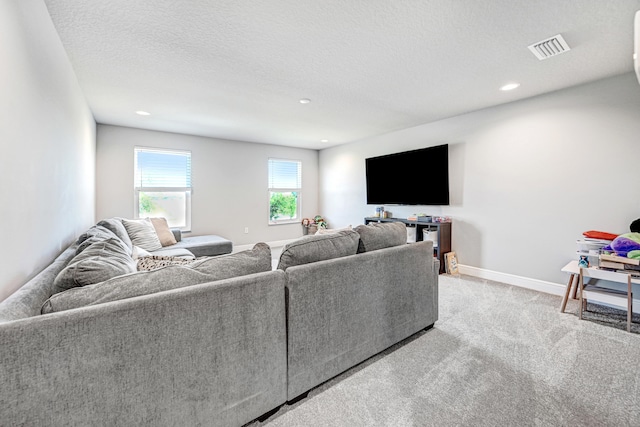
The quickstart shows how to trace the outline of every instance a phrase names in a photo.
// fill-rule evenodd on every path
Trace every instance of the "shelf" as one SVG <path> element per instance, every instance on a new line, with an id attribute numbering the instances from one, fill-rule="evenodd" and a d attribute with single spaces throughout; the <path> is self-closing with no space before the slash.
<path id="1" fill-rule="evenodd" d="M 423 241 L 423 230 L 437 231 L 437 245 L 434 243 L 434 256 L 440 260 L 440 273 L 445 273 L 445 265 L 444 254 L 451 252 L 451 222 L 430 222 L 414 220 L 409 220 L 405 218 L 392 218 L 364 217 L 364 223 L 367 224 L 373 222 L 401 222 L 412 227 L 416 227 L 416 242 Z"/>

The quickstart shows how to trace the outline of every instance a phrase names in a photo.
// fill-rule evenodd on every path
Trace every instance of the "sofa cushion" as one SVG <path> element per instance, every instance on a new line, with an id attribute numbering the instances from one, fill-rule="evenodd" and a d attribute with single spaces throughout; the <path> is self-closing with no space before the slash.
<path id="1" fill-rule="evenodd" d="M 101 226 L 109 230 L 113 233 L 125 243 L 131 250 L 133 245 L 125 227 L 124 226 L 121 218 L 110 218 L 108 219 L 104 219 L 97 223 L 98 226 Z"/>
<path id="2" fill-rule="evenodd" d="M 149 218 L 153 226 L 163 248 L 164 247 L 174 245 L 178 242 L 177 241 L 172 231 L 171 231 L 165 218 Z"/>
<path id="3" fill-rule="evenodd" d="M 101 242 L 113 238 L 118 238 L 115 234 L 108 229 L 102 226 L 98 225 L 94 225 L 78 237 L 76 241 L 77 245 L 76 254 L 79 254 L 94 243 Z"/>
<path id="4" fill-rule="evenodd" d="M 125 227 L 128 234 L 131 239 L 133 245 L 138 246 L 148 251 L 155 251 L 162 248 L 160 241 L 150 220 L 146 219 L 132 220 L 123 218 L 122 222 Z"/>
<path id="5" fill-rule="evenodd" d="M 142 271 L 117 277 L 89 286 L 71 289 L 51 296 L 44 304 L 41 310 L 43 314 L 134 297 L 188 286 L 203 283 L 267 271 L 271 271 L 271 251 L 268 245 L 261 243 L 257 243 L 252 250 L 197 261 L 189 266 L 172 265 L 150 271 Z"/>
<path id="6" fill-rule="evenodd" d="M 286 244 L 284 247 L 279 260 L 278 269 L 285 270 L 289 267 L 356 254 L 358 247 L 359 236 L 355 231 L 349 230 L 343 230 L 335 233 L 306 236 L 293 242 Z"/>
<path id="7" fill-rule="evenodd" d="M 129 250 L 121 240 L 115 237 L 93 243 L 78 255 L 75 256 L 70 262 L 56 277 L 54 281 L 54 292 L 61 292 L 75 287 L 88 285 L 102 282 L 111 278 L 136 271 L 136 264 L 128 252 Z"/>
<path id="8" fill-rule="evenodd" d="M 358 248 L 358 253 L 366 252 L 385 248 L 389 247 L 402 245 L 407 243 L 407 235 L 405 223 L 400 222 L 394 222 L 378 223 L 374 222 L 367 225 L 360 225 L 355 228 L 360 237 Z"/>
<path id="9" fill-rule="evenodd" d="M 211 275 L 217 280 L 265 271 L 269 271 L 272 269 L 271 248 L 265 243 L 257 243 L 251 250 L 197 260 L 191 264 L 192 268 Z"/>
<path id="10" fill-rule="evenodd" d="M 153 254 L 165 255 L 164 251 L 175 248 L 181 248 L 186 249 L 192 253 L 196 257 L 221 255 L 231 253 L 233 249 L 233 245 L 231 241 L 216 235 L 205 235 L 201 236 L 194 236 L 182 238 L 176 245 L 169 248 L 165 248 L 161 251 L 157 251 Z"/>

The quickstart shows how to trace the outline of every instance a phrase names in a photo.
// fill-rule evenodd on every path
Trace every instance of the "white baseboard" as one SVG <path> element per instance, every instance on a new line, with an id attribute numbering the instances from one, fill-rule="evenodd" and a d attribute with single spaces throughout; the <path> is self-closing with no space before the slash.
<path id="1" fill-rule="evenodd" d="M 461 274 L 499 282 L 555 295 L 564 296 L 567 284 L 561 284 L 534 279 L 475 267 L 459 264 L 458 269 Z M 626 310 L 627 305 L 626 298 L 614 295 L 594 294 L 586 291 L 585 296 L 588 300 L 619 308 Z M 640 313 L 640 300 L 633 298 L 634 313 Z M 567 274 L 567 282 L 569 277 Z"/>
<path id="2" fill-rule="evenodd" d="M 566 284 L 561 284 L 550 282 L 499 272 L 458 264 L 459 273 L 485 279 L 495 281 L 542 292 L 562 296 L 566 289 Z"/>

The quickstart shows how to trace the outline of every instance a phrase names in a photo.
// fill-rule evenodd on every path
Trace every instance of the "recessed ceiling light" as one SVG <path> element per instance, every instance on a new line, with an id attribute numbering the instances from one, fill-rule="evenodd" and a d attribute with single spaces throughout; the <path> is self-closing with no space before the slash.
<path id="1" fill-rule="evenodd" d="M 509 91 L 517 88 L 521 85 L 518 83 L 510 83 L 505 85 L 500 88 L 501 91 Z"/>
<path id="2" fill-rule="evenodd" d="M 320 142 L 325 143 L 329 142 L 329 140 L 327 139 L 323 139 L 321 140 L 320 141 Z"/>
<path id="3" fill-rule="evenodd" d="M 136 114 L 143 116 L 147 116 L 151 115 L 150 113 L 145 111 L 139 110 L 140 111 L 136 111 Z"/>
<path id="4" fill-rule="evenodd" d="M 303 98 L 298 101 L 302 104 L 307 104 L 311 102 L 311 100 L 307 98 Z"/>

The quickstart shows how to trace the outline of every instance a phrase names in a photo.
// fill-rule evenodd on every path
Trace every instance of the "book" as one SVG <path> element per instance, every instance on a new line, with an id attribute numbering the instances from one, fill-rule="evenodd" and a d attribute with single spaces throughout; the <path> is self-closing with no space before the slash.
<path id="1" fill-rule="evenodd" d="M 604 260 L 601 259 L 599 263 L 599 267 L 609 269 L 616 270 L 623 269 L 625 268 L 625 264 L 623 263 Z"/>
<path id="2" fill-rule="evenodd" d="M 602 254 L 598 257 L 600 257 L 600 261 L 607 261 L 616 262 L 624 264 L 628 264 L 633 265 L 640 266 L 640 259 L 635 259 L 623 257 L 617 255 L 609 254 Z"/>

